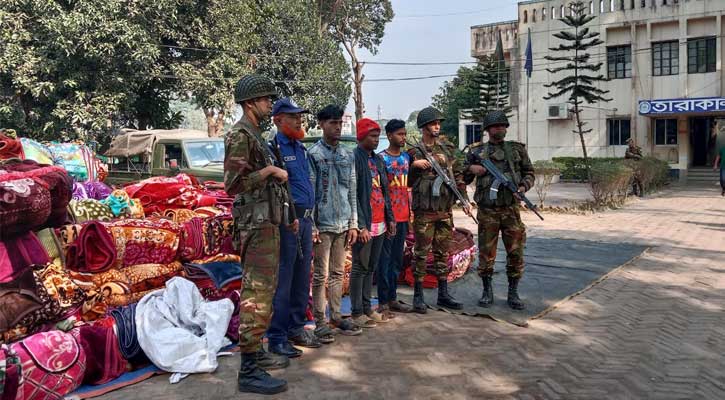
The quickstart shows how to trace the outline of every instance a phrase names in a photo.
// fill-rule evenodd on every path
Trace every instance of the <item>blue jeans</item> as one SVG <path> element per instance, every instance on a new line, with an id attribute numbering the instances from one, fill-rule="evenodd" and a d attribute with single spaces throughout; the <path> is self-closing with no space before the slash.
<path id="1" fill-rule="evenodd" d="M 386 304 L 397 299 L 397 283 L 398 277 L 403 267 L 403 255 L 405 242 L 408 232 L 408 221 L 404 222 L 398 222 L 396 226 L 396 235 L 385 239 L 376 275 L 378 298 L 379 304 Z"/>
<path id="2" fill-rule="evenodd" d="M 720 184 L 723 191 L 725 191 L 725 169 L 721 168 L 720 171 Z M 725 160 L 721 160 L 721 164 L 723 162 L 725 162 Z"/>
<path id="3" fill-rule="evenodd" d="M 278 276 L 278 283 L 273 301 L 273 310 L 272 319 L 267 334 L 270 344 L 280 344 L 286 342 L 288 338 L 301 334 L 307 321 L 306 314 L 309 301 L 311 264 L 312 256 L 312 226 L 310 218 L 300 218 L 298 236 L 283 226 L 280 226 L 280 262 Z M 298 238 L 302 250 L 301 258 L 298 254 L 297 242 Z"/>

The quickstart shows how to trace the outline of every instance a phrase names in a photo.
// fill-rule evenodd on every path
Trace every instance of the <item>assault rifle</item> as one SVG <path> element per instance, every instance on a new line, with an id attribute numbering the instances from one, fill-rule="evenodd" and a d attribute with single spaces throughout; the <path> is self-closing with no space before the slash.
<path id="1" fill-rule="evenodd" d="M 457 199 L 464 206 L 464 210 L 468 216 L 472 218 L 474 222 L 478 225 L 479 221 L 472 212 L 472 207 L 470 203 L 460 192 L 457 187 L 456 183 L 440 165 L 435 159 L 426 149 L 424 145 L 419 140 L 415 143 L 405 141 L 411 147 L 419 150 L 430 164 L 437 176 L 433 185 L 433 196 L 436 197 L 440 196 L 440 190 L 443 184 L 444 184 L 450 189 Z"/>
<path id="2" fill-rule="evenodd" d="M 524 193 L 519 192 L 515 184 L 502 173 L 496 167 L 490 159 L 486 158 L 479 161 L 493 177 L 494 181 L 489 192 L 489 200 L 496 200 L 498 193 L 498 188 L 502 185 L 513 193 L 514 196 L 519 200 L 524 202 L 528 208 L 532 211 L 543 221 L 544 219 L 538 211 L 536 206 L 526 197 Z"/>

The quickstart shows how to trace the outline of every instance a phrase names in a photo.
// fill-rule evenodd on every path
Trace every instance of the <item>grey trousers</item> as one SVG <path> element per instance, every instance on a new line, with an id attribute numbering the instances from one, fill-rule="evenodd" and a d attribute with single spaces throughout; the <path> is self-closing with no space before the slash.
<path id="1" fill-rule="evenodd" d="M 321 232 L 320 237 L 321 242 L 314 245 L 314 268 L 312 288 L 313 304 L 313 312 L 316 323 L 319 327 L 325 323 L 325 313 L 327 304 L 329 300 L 331 320 L 339 321 L 342 317 L 340 311 L 344 273 L 346 232 L 339 233 Z M 325 286 L 326 281 L 328 285 L 328 291 Z"/>

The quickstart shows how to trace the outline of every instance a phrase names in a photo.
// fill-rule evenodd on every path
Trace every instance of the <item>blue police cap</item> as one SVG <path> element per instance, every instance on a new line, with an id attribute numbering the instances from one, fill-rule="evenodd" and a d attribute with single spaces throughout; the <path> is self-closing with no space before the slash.
<path id="1" fill-rule="evenodd" d="M 289 97 L 285 97 L 280 99 L 274 103 L 272 110 L 272 116 L 282 113 L 292 114 L 305 113 L 309 113 L 309 111 L 300 107 L 293 101 Z"/>

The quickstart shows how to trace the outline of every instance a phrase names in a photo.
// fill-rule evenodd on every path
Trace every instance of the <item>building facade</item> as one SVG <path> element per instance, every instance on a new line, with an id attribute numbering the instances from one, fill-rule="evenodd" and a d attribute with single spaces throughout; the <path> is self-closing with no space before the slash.
<path id="1" fill-rule="evenodd" d="M 581 116 L 593 131 L 585 136 L 588 153 L 594 157 L 623 157 L 628 139 L 632 138 L 646 153 L 667 161 L 680 177 L 685 178 L 689 168 L 712 165 L 717 145 L 717 131 L 725 129 L 725 120 L 717 126 L 719 117 L 725 118 L 725 98 L 723 94 L 723 15 L 725 11 L 725 0 L 596 0 L 584 2 L 587 13 L 597 17 L 588 24 L 589 29 L 600 33 L 599 37 L 604 43 L 589 50 L 592 62 L 602 62 L 600 73 L 611 80 L 597 85 L 602 89 L 609 90 L 610 101 L 585 106 Z M 552 53 L 549 49 L 562 43 L 553 34 L 568 28 L 560 19 L 564 14 L 568 15 L 570 0 L 521 1 L 518 5 L 518 20 L 471 27 L 471 53 L 475 58 L 494 53 L 497 33 L 501 31 L 506 57 L 512 70 L 511 86 L 519 89 L 512 92 L 511 103 L 514 107 L 509 137 L 527 144 L 532 159 L 549 159 L 560 156 L 582 156 L 582 150 L 565 97 L 544 100 L 550 89 L 544 86 L 561 78 L 564 73 L 552 74 L 545 69 L 559 66 L 543 58 Z M 476 137 L 476 124 L 462 119 L 459 129 L 459 142 L 464 146 Z M 529 79 L 523 71 L 529 31 L 532 45 L 533 71 Z"/>

